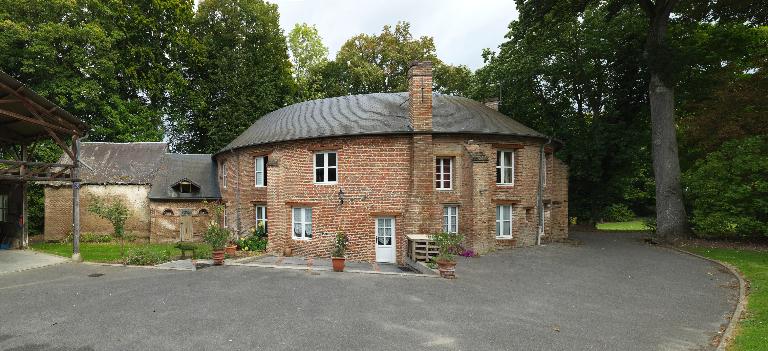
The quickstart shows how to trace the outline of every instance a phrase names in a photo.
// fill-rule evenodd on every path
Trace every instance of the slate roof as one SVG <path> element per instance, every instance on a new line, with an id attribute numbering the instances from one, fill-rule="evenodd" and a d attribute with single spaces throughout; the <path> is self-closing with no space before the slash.
<path id="1" fill-rule="evenodd" d="M 208 199 L 212 200 L 221 198 L 217 181 L 217 175 L 216 164 L 210 154 L 165 154 L 159 164 L 158 170 L 152 182 L 152 186 L 148 197 L 153 200 L 188 199 L 195 199 L 199 200 Z M 178 193 L 171 188 L 181 180 L 188 180 L 200 187 L 199 193 Z"/>
<path id="2" fill-rule="evenodd" d="M 322 137 L 339 136 L 408 133 L 413 131 L 408 114 L 408 93 L 382 93 L 346 96 L 309 101 L 290 105 L 267 114 L 259 119 L 244 132 L 218 153 L 241 147 L 284 141 Z M 542 138 L 546 136 L 479 102 L 462 97 L 437 94 L 433 94 L 433 130 L 437 133 L 463 133 L 526 136 Z"/>
<path id="3" fill-rule="evenodd" d="M 80 160 L 89 167 L 80 167 L 80 176 L 83 184 L 151 184 L 160 160 L 168 149 L 167 143 L 157 142 L 112 143 L 104 142 L 82 142 L 80 146 Z M 72 161 L 67 154 L 63 154 L 58 163 L 72 164 Z"/>

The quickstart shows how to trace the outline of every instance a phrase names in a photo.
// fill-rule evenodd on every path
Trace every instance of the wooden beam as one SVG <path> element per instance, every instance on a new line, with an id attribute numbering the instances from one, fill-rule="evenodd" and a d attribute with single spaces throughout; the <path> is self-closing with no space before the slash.
<path id="1" fill-rule="evenodd" d="M 51 163 L 31 161 L 26 161 L 8 160 L 0 159 L 0 164 L 17 165 L 24 165 L 32 167 L 33 166 L 45 166 L 54 167 L 73 168 L 74 166 L 73 164 Z"/>
<path id="2" fill-rule="evenodd" d="M 0 104 L 20 103 L 21 103 L 21 100 L 15 99 L 0 99 Z"/>
<path id="3" fill-rule="evenodd" d="M 43 120 L 41 120 L 22 115 L 11 111 L 0 109 L 0 114 L 9 117 L 25 121 L 34 124 L 60 131 L 69 135 L 80 135 L 76 130 L 69 130 L 65 128 L 52 124 Z"/>
<path id="4" fill-rule="evenodd" d="M 30 181 L 53 181 L 76 182 L 80 182 L 80 179 L 74 179 L 70 177 L 64 178 L 45 177 L 33 176 L 26 176 L 22 177 L 20 176 L 16 176 L 0 175 L 0 180 L 11 181 L 23 182 Z"/>
<path id="5" fill-rule="evenodd" d="M 21 94 L 21 90 L 25 87 L 23 85 L 17 90 L 13 90 L 5 84 L 0 83 L 0 88 L 4 88 L 9 91 L 18 98 L 24 103 L 28 110 L 33 113 L 35 109 L 36 109 L 53 118 L 59 123 L 63 124 L 73 130 L 67 134 L 74 135 L 81 135 L 78 131 L 76 126 L 70 122 L 58 116 L 51 114 L 54 111 L 59 108 L 55 106 L 49 110 L 43 108 L 28 97 Z"/>

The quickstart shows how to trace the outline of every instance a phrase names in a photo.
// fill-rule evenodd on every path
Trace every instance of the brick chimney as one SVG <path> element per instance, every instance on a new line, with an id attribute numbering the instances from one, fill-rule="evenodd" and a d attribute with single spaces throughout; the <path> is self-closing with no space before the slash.
<path id="1" fill-rule="evenodd" d="M 432 62 L 428 61 L 412 61 L 410 65 L 408 72 L 409 102 L 409 113 L 414 131 L 432 131 L 432 85 L 433 81 L 432 72 Z"/>

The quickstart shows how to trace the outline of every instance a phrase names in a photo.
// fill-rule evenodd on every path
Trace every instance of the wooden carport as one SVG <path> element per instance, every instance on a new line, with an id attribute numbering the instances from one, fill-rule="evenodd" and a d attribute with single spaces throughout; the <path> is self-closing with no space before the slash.
<path id="1" fill-rule="evenodd" d="M 0 162 L 0 182 L 9 188 L 20 192 L 21 214 L 16 226 L 20 231 L 20 246 L 26 248 L 28 244 L 27 201 L 27 186 L 29 182 L 46 181 L 71 182 L 73 190 L 73 215 L 74 259 L 79 259 L 79 197 L 78 192 L 79 184 L 78 173 L 79 161 L 77 149 L 78 139 L 84 137 L 89 129 L 87 125 L 53 103 L 38 94 L 4 72 L 0 70 L 0 148 L 2 152 Z M 73 164 L 62 164 L 30 161 L 29 156 L 37 145 L 43 140 L 51 140 L 74 160 Z"/>

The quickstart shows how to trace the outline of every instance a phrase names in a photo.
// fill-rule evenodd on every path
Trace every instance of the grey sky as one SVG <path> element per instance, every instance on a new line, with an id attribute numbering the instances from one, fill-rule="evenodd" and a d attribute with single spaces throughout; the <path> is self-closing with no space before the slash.
<path id="1" fill-rule="evenodd" d="M 389 0 L 385 1 L 363 0 L 267 0 L 279 6 L 281 27 L 287 32 L 297 23 L 305 22 L 316 25 L 333 58 L 340 47 L 349 38 L 360 33 L 374 34 L 380 32 L 383 26 L 387 24 L 393 25 L 400 20 L 411 22 L 411 32 L 416 38 L 425 35 L 434 37 L 438 57 L 448 63 L 456 65 L 463 64 L 474 70 L 482 66 L 482 48 L 490 48 L 496 51 L 499 44 L 503 42 L 509 23 L 517 17 L 514 0 Z"/>
<path id="2" fill-rule="evenodd" d="M 391 0 L 385 1 L 363 0 L 271 0 L 278 5 L 281 17 L 281 27 L 287 32 L 297 23 L 305 22 L 316 25 L 333 59 L 340 46 L 349 38 L 360 33 L 377 34 L 386 23 L 393 25 L 400 20 L 411 22 L 411 31 L 415 37 L 426 35 L 434 38 L 438 56 L 445 62 L 456 65 L 465 64 L 473 70 L 483 65 L 481 54 L 483 48 L 491 48 L 495 50 L 504 40 L 508 24 L 518 16 L 513 0 Z"/>

